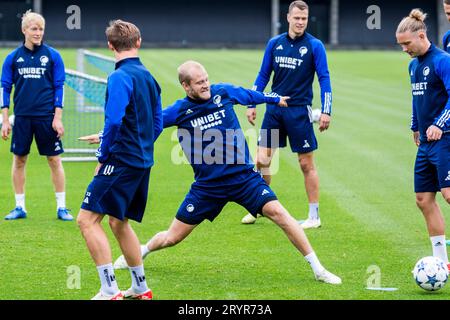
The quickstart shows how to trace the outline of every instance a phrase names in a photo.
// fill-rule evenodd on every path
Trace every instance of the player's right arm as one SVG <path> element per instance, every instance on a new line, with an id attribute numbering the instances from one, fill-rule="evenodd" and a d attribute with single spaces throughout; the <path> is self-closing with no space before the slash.
<path id="1" fill-rule="evenodd" d="M 414 95 L 412 95 L 412 109 L 411 118 L 410 129 L 412 130 L 413 134 L 413 140 L 417 147 L 420 143 L 420 136 L 418 122 L 414 97 Z M 413 61 L 411 61 L 408 68 L 408 74 L 412 74 L 412 65 Z"/>
<path id="2" fill-rule="evenodd" d="M 10 97 L 13 85 L 13 54 L 11 53 L 5 60 L 2 69 L 1 83 L 0 92 L 0 104 L 1 106 L 3 119 L 1 133 L 4 140 L 8 139 L 9 135 L 11 131 L 11 126 L 9 121 L 8 114 L 10 103 Z"/>
<path id="3" fill-rule="evenodd" d="M 418 127 L 418 122 L 417 118 L 416 109 L 413 101 L 412 110 L 411 121 L 411 125 L 410 127 L 413 132 L 413 138 L 414 142 L 418 147 L 420 144 L 420 135 Z"/>
<path id="4" fill-rule="evenodd" d="M 273 56 L 272 52 L 276 42 L 273 37 L 268 43 L 266 47 L 262 63 L 259 72 L 252 89 L 261 92 L 263 92 L 267 85 L 270 80 L 271 75 L 273 70 L 272 64 Z M 255 125 L 256 115 L 256 105 L 249 105 L 246 113 L 248 121 L 253 125 Z"/>
<path id="5" fill-rule="evenodd" d="M 177 125 L 177 121 L 181 104 L 180 100 L 162 110 L 163 129 L 164 128 L 166 128 Z"/>

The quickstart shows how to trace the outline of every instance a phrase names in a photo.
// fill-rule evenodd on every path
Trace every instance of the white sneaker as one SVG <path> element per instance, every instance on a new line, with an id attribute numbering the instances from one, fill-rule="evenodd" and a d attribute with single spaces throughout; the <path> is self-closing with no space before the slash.
<path id="1" fill-rule="evenodd" d="M 121 255 L 121 256 L 117 258 L 113 265 L 113 268 L 116 269 L 128 269 L 128 265 L 124 256 L 125 255 Z"/>
<path id="2" fill-rule="evenodd" d="M 315 278 L 317 281 L 321 281 L 330 284 L 335 284 L 337 285 L 342 283 L 342 282 L 341 278 L 324 269 L 320 274 L 315 274 Z"/>
<path id="3" fill-rule="evenodd" d="M 300 223 L 300 225 L 301 225 L 303 229 L 317 228 L 321 227 L 321 223 L 320 218 L 316 219 L 309 219 L 309 218 Z"/>
<path id="4" fill-rule="evenodd" d="M 104 295 L 100 290 L 99 293 L 92 298 L 91 300 L 123 300 L 124 298 L 124 296 L 122 292 L 120 291 L 114 295 Z"/>
<path id="5" fill-rule="evenodd" d="M 244 224 L 254 224 L 256 222 L 257 218 L 262 216 L 261 214 L 257 214 L 257 217 L 255 217 L 251 214 L 250 213 L 248 214 L 242 218 L 241 223 Z"/>

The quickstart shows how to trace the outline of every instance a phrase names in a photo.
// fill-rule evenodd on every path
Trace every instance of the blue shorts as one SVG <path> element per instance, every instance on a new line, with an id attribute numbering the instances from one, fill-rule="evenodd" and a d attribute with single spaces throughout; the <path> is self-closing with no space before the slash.
<path id="1" fill-rule="evenodd" d="M 193 183 L 189 192 L 186 196 L 177 213 L 176 218 L 181 221 L 187 224 L 194 225 L 200 224 L 203 220 L 207 219 L 212 222 L 220 213 L 225 205 L 229 202 L 235 202 L 246 208 L 255 217 L 258 213 L 262 213 L 262 209 L 266 203 L 277 199 L 275 194 L 257 172 L 251 170 L 220 180 L 218 184 L 204 185 L 200 185 L 195 182 Z"/>
<path id="2" fill-rule="evenodd" d="M 286 147 L 288 136 L 292 152 L 299 153 L 308 153 L 316 150 L 318 146 L 314 131 L 312 117 L 312 108 L 305 106 L 297 106 L 284 108 L 273 105 L 267 105 L 258 141 L 258 146 L 270 148 Z"/>
<path id="3" fill-rule="evenodd" d="M 432 142 L 421 142 L 417 153 L 415 165 L 414 184 L 416 193 L 420 192 L 437 192 L 444 188 L 450 187 L 450 134 L 444 134 L 440 140 Z"/>
<path id="4" fill-rule="evenodd" d="M 87 210 L 100 214 L 106 214 L 114 217 L 122 221 L 127 218 L 141 223 L 146 206 L 151 168 L 145 169 L 133 168 L 122 164 L 115 160 L 111 159 L 104 163 L 101 167 L 98 174 L 93 179 L 87 189 L 81 208 Z"/>
<path id="5" fill-rule="evenodd" d="M 47 156 L 55 156 L 64 152 L 61 140 L 57 136 L 57 132 L 52 128 L 53 116 L 49 117 L 32 117 L 16 116 L 12 132 L 11 152 L 16 155 L 23 156 L 30 154 L 30 149 L 34 135 L 38 150 L 40 155 Z"/>

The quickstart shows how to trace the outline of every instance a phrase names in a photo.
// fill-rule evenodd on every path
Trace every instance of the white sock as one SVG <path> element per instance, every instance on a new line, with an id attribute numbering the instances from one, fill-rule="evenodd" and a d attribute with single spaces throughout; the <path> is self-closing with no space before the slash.
<path id="1" fill-rule="evenodd" d="M 129 267 L 130 272 L 132 280 L 132 288 L 134 292 L 140 294 L 145 292 L 148 291 L 148 287 L 146 281 L 144 269 L 143 265 L 138 266 L 134 267 Z"/>
<path id="2" fill-rule="evenodd" d="M 25 211 L 26 211 L 25 204 L 25 194 L 15 194 L 16 207 L 20 207 Z"/>
<path id="3" fill-rule="evenodd" d="M 57 205 L 57 209 L 62 208 L 66 208 L 66 193 L 64 192 L 57 192 L 55 193 L 56 197 Z"/>
<path id="4" fill-rule="evenodd" d="M 440 236 L 435 236 L 430 238 L 432 244 L 433 254 L 434 257 L 437 257 L 444 261 L 445 265 L 449 263 L 448 259 L 445 234 Z"/>
<path id="5" fill-rule="evenodd" d="M 305 256 L 305 258 L 310 265 L 316 275 L 319 274 L 325 270 L 325 269 L 321 264 L 318 258 L 315 253 L 316 252 L 311 252 L 309 255 Z"/>
<path id="6" fill-rule="evenodd" d="M 150 251 L 147 246 L 147 244 L 143 245 L 141 245 L 141 253 L 142 259 L 145 259 L 146 257 L 150 252 Z"/>
<path id="7" fill-rule="evenodd" d="M 319 204 L 317 203 L 310 203 L 309 206 L 309 219 L 316 220 L 319 218 Z"/>
<path id="8" fill-rule="evenodd" d="M 101 283 L 101 291 L 104 295 L 108 295 L 111 296 L 116 294 L 120 291 L 117 284 L 112 263 L 104 265 L 98 266 L 97 267 L 97 268 L 99 276 Z"/>

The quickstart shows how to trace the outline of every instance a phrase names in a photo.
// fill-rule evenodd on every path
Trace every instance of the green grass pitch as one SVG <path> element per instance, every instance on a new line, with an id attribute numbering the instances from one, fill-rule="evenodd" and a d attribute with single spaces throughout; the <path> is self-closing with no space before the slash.
<path id="1" fill-rule="evenodd" d="M 158 300 L 196 299 L 282 299 L 290 300 L 313 299 L 450 299 L 450 287 L 430 294 L 417 287 L 410 272 L 418 258 L 432 254 L 424 220 L 415 205 L 413 189 L 413 166 L 416 149 L 409 129 L 411 97 L 407 68 L 409 58 L 399 50 L 395 52 L 329 51 L 328 56 L 333 89 L 333 117 L 329 131 L 317 134 L 320 147 L 316 157 L 321 186 L 320 210 L 323 226 L 317 230 L 308 230 L 307 234 L 323 265 L 343 278 L 342 286 L 332 286 L 316 282 L 308 265 L 279 229 L 267 219 L 259 219 L 255 225 L 241 225 L 240 220 L 247 212 L 236 204 L 228 204 L 214 223 L 204 222 L 182 243 L 175 247 L 151 254 L 145 261 L 148 282 Z M 100 288 L 97 272 L 75 222 L 61 222 L 56 219 L 54 194 L 46 161 L 33 146 L 27 169 L 26 198 L 28 218 L 20 221 L 4 221 L 3 217 L 14 207 L 14 200 L 10 177 L 11 157 L 9 152 L 10 142 L 0 141 L 0 299 L 90 299 Z M 185 95 L 177 81 L 176 67 L 188 58 L 198 60 L 206 66 L 212 83 L 225 82 L 251 87 L 262 59 L 263 50 L 141 50 L 142 60 L 161 85 L 164 106 Z M 142 242 L 168 227 L 193 180 L 192 169 L 187 165 L 173 165 L 170 154 L 177 143 L 171 139 L 173 128 L 164 132 L 157 142 L 155 151 L 156 163 L 152 171 L 148 205 L 143 224 L 132 224 Z M 279 171 L 274 177 L 272 187 L 284 205 L 296 219 L 306 218 L 308 207 L 302 177 L 295 155 L 286 148 L 280 152 Z M 92 177 L 95 163 L 65 163 L 68 207 L 77 215 L 86 188 Z M 382 287 L 398 287 L 396 292 L 377 292 L 364 289 L 377 275 L 378 270 Z M 116 273 L 120 287 L 125 290 L 130 284 L 129 272 L 121 270 Z M 74 68 L 76 50 L 61 50 L 67 67 Z M 251 128 L 245 118 L 245 107 L 236 106 L 244 131 Z M 119 255 L 119 248 L 109 230 L 114 258 Z M 315 82 L 314 108 L 320 107 L 318 86 Z M 258 113 L 258 128 L 261 122 L 265 107 L 260 105 Z M 438 199 L 447 218 L 450 212 L 448 205 Z M 9 50 L 0 49 L 0 61 L 4 59 Z M 255 141 L 250 141 L 250 149 L 256 149 Z"/>

